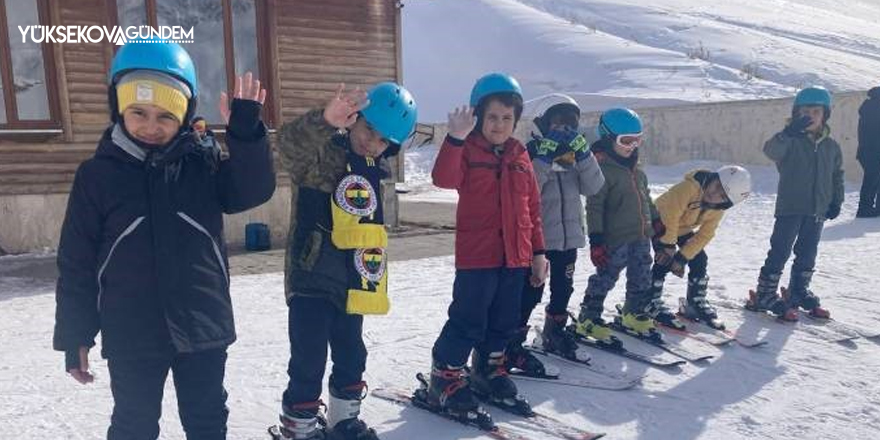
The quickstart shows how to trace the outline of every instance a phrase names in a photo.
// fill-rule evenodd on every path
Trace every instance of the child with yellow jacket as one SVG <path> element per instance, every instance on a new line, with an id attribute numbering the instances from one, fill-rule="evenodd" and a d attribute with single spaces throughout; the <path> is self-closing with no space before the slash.
<path id="1" fill-rule="evenodd" d="M 712 240 L 726 210 L 746 199 L 751 191 L 751 180 L 749 172 L 740 166 L 724 166 L 713 172 L 708 170 L 697 170 L 686 174 L 683 181 L 673 186 L 655 201 L 663 226 L 659 228 L 660 232 L 654 240 L 655 258 L 652 270 L 652 283 L 648 312 L 659 324 L 681 329 L 685 327 L 664 304 L 662 298 L 664 282 L 667 274 L 671 272 L 678 277 L 683 277 L 686 265 L 688 269 L 687 301 L 682 311 L 687 317 L 719 329 L 724 327 L 717 317 L 717 313 L 706 298 L 708 281 L 707 270 L 708 258 L 705 248 Z"/>

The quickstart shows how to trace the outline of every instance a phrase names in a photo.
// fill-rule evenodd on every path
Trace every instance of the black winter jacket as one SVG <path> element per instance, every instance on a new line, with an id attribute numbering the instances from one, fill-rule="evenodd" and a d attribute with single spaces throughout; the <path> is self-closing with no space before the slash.
<path id="1" fill-rule="evenodd" d="M 236 339 L 230 295 L 226 247 L 223 237 L 223 214 L 237 213 L 260 205 L 271 197 L 275 188 L 275 176 L 265 127 L 260 122 L 258 129 L 242 138 L 229 131 L 226 138 L 230 154 L 228 160 L 221 160 L 216 144 L 206 146 L 198 143 L 191 132 L 183 133 L 162 149 L 139 150 L 141 158 L 120 146 L 120 128 L 111 127 L 103 135 L 94 157 L 82 163 L 76 173 L 62 229 L 57 261 L 60 273 L 56 291 L 56 321 L 53 344 L 56 350 L 71 352 L 82 346 L 92 346 L 99 329 L 102 334 L 103 356 L 143 356 L 173 348 L 180 352 L 192 352 L 228 346 Z"/>
<path id="2" fill-rule="evenodd" d="M 859 110 L 860 116 L 859 122 L 858 137 L 859 143 L 857 157 L 862 162 L 880 163 L 880 87 L 874 87 L 868 93 L 868 99 L 863 103 Z"/>

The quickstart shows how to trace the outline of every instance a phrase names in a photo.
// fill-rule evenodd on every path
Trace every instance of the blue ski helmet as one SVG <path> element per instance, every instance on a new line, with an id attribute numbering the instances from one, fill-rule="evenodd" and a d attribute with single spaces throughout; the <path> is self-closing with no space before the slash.
<path id="1" fill-rule="evenodd" d="M 613 108 L 604 112 L 600 117 L 599 124 L 596 129 L 597 134 L 600 138 L 631 134 L 633 135 L 642 133 L 643 129 L 641 120 L 638 114 L 632 110 L 627 108 Z"/>
<path id="2" fill-rule="evenodd" d="M 368 93 L 369 105 L 360 112 L 368 124 L 385 138 L 395 144 L 402 144 L 412 133 L 416 124 L 418 115 L 416 102 L 408 90 L 393 82 L 383 82 L 374 86 Z"/>
<path id="3" fill-rule="evenodd" d="M 109 100 L 112 118 L 115 122 L 117 102 L 115 92 L 115 86 L 120 77 L 126 73 L 135 70 L 149 70 L 169 75 L 185 83 L 190 89 L 192 96 L 189 103 L 186 120 L 182 123 L 186 126 L 195 109 L 198 95 L 198 82 L 195 66 L 188 52 L 179 44 L 172 42 L 154 42 L 157 40 L 130 40 L 118 50 L 114 58 L 108 75 L 109 93 Z"/>
<path id="4" fill-rule="evenodd" d="M 490 73 L 478 79 L 472 89 L 470 100 L 470 107 L 477 107 L 480 103 L 482 99 L 491 94 L 508 92 L 516 94 L 522 99 L 522 90 L 517 80 L 509 75 L 501 73 Z"/>
<path id="5" fill-rule="evenodd" d="M 832 101 L 832 95 L 827 89 L 821 86 L 810 86 L 799 91 L 795 98 L 792 110 L 792 116 L 794 117 L 800 107 L 805 106 L 823 106 L 825 110 L 824 118 L 826 121 L 830 117 Z"/>

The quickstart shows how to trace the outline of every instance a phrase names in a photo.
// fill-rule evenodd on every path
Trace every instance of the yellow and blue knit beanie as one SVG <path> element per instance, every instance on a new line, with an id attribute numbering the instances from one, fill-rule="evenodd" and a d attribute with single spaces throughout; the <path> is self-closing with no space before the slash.
<path id="1" fill-rule="evenodd" d="M 148 104 L 157 106 L 173 114 L 182 123 L 187 112 L 189 101 L 192 95 L 188 86 L 183 82 L 171 76 L 158 72 L 146 70 L 137 70 L 123 75 L 117 83 L 116 90 L 118 109 L 120 116 L 130 106 L 134 104 Z"/>

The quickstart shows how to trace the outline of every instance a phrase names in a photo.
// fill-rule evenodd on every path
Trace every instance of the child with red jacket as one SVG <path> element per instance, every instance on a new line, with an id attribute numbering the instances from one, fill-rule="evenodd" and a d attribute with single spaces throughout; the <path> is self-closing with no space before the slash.
<path id="1" fill-rule="evenodd" d="M 522 289 L 530 267 L 532 285 L 541 285 L 547 273 L 539 191 L 527 148 L 511 136 L 522 113 L 522 91 L 516 80 L 508 75 L 493 73 L 479 79 L 472 90 L 469 107 L 457 109 L 449 115 L 449 131 L 435 163 L 432 175 L 434 184 L 439 187 L 458 190 L 459 196 L 456 223 L 456 277 L 453 289 L 453 301 L 448 310 L 449 318 L 433 348 L 432 374 L 425 398 L 430 405 L 455 416 L 488 415 L 479 408 L 475 393 L 494 403 L 529 412 L 528 404 L 520 397 L 504 366 L 505 348 L 518 326 Z M 465 381 L 465 365 L 473 349 L 470 384 Z"/>

